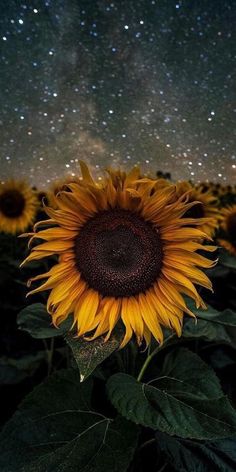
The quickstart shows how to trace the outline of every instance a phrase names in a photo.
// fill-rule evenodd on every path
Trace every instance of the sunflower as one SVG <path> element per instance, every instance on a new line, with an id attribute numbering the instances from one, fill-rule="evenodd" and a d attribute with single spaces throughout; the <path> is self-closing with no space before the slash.
<path id="1" fill-rule="evenodd" d="M 48 203 L 48 195 L 47 191 L 43 190 L 39 190 L 38 192 L 37 190 L 37 197 L 40 204 L 40 207 L 43 208 L 43 202 Z"/>
<path id="2" fill-rule="evenodd" d="M 12 179 L 4 183 L 0 184 L 0 231 L 15 234 L 26 230 L 34 221 L 38 205 L 38 202 L 36 194 L 26 182 Z"/>
<path id="3" fill-rule="evenodd" d="M 236 205 L 226 208 L 222 209 L 222 214 L 224 218 L 221 224 L 221 228 L 223 229 L 225 236 L 225 240 L 224 238 L 218 240 L 219 244 L 229 251 L 231 254 L 236 255 Z"/>
<path id="4" fill-rule="evenodd" d="M 176 183 L 176 192 L 177 198 L 185 194 L 188 194 L 188 202 L 198 202 L 186 212 L 184 216 L 187 217 L 199 219 L 202 219 L 202 224 L 198 227 L 209 236 L 212 237 L 218 227 L 221 216 L 218 208 L 217 207 L 218 201 L 216 197 L 212 194 L 210 190 L 205 191 L 205 188 L 199 187 L 200 188 L 195 187 L 190 183 L 186 181 Z"/>
<path id="5" fill-rule="evenodd" d="M 41 190 L 43 189 L 37 190 L 36 188 L 36 194 L 38 202 L 38 207 L 37 211 L 36 218 L 37 221 L 41 220 L 45 220 L 47 217 L 47 216 L 44 210 L 44 204 L 46 204 L 47 205 L 49 201 L 48 196 L 48 192 L 45 190 Z"/>
<path id="6" fill-rule="evenodd" d="M 156 190 L 165 189 L 163 188 L 170 186 L 168 185 L 172 185 L 171 182 L 166 179 L 162 178 L 158 178 L 156 181 L 155 186 L 155 190 Z"/>
<path id="7" fill-rule="evenodd" d="M 61 179 L 55 180 L 50 187 L 47 193 L 47 197 L 49 204 L 49 206 L 55 209 L 58 208 L 57 205 L 57 199 L 56 197 L 59 192 L 62 191 L 65 186 L 69 183 L 80 183 L 79 179 L 76 177 L 68 175 Z"/>
<path id="8" fill-rule="evenodd" d="M 50 219 L 44 222 L 36 224 L 35 231 L 30 236 L 29 246 L 36 239 L 40 238 L 44 242 L 33 247 L 31 252 L 24 262 L 40 259 L 54 254 L 58 254 L 58 262 L 46 273 L 38 275 L 29 281 L 29 287 L 33 281 L 48 279 L 41 285 L 28 293 L 32 294 L 46 290 L 51 290 L 47 303 L 47 310 L 51 315 L 55 326 L 67 318 L 69 314 L 73 314 L 73 324 L 78 336 L 86 335 L 90 340 L 102 335 L 108 340 L 117 322 L 121 320 L 125 328 L 125 334 L 120 347 L 124 347 L 135 333 L 139 345 L 144 339 L 149 345 L 152 334 L 160 344 L 163 339 L 162 326 L 174 329 L 180 337 L 184 312 L 191 316 L 195 316 L 187 307 L 182 294 L 189 296 L 195 301 L 197 307 L 207 308 L 193 284 L 198 284 L 211 290 L 211 283 L 208 278 L 199 268 L 209 268 L 216 264 L 196 252 L 201 249 L 212 252 L 215 248 L 209 245 L 205 247 L 200 243 L 207 235 L 191 225 L 200 225 L 202 221 L 183 217 L 184 213 L 194 206 L 194 202 L 187 203 L 185 196 L 173 201 L 176 190 L 175 186 L 171 185 L 161 190 L 152 192 L 156 180 L 139 178 L 139 168 L 134 168 L 127 174 L 111 170 L 99 185 L 94 181 L 86 165 L 81 162 L 82 180 L 81 185 L 70 183 L 67 189 L 56 195 L 58 209 L 44 208 Z M 49 228 L 41 229 L 45 222 Z"/>

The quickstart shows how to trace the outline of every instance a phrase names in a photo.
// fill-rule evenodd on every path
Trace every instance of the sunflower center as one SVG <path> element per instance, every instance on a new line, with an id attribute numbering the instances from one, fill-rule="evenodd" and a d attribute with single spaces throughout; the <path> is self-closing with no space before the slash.
<path id="1" fill-rule="evenodd" d="M 0 195 L 0 210 L 6 217 L 11 218 L 15 218 L 21 216 L 25 206 L 25 200 L 23 196 L 20 191 L 16 190 L 7 190 Z"/>
<path id="2" fill-rule="evenodd" d="M 128 297 L 143 292 L 151 286 L 157 278 L 160 272 L 162 265 L 162 244 L 158 233 L 151 224 L 135 214 L 127 210 L 114 209 L 98 213 L 84 225 L 76 239 L 75 244 L 76 265 L 82 276 L 89 286 L 100 293 L 104 296 L 119 297 Z"/>
<path id="3" fill-rule="evenodd" d="M 229 236 L 230 239 L 232 243 L 236 245 L 236 213 L 234 213 L 228 217 L 227 222 L 227 229 Z"/>
<path id="4" fill-rule="evenodd" d="M 202 203 L 196 203 L 193 207 L 188 210 L 187 211 L 184 215 L 184 217 L 190 218 L 194 218 L 198 219 L 199 218 L 203 218 L 204 216 L 204 208 Z"/>

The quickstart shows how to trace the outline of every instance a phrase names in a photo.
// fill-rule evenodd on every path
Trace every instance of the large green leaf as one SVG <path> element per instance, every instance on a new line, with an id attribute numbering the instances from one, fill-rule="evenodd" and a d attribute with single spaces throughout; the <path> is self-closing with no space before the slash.
<path id="1" fill-rule="evenodd" d="M 105 336 L 101 336 L 92 341 L 89 341 L 82 338 L 77 338 L 72 334 L 66 335 L 66 340 L 71 348 L 76 362 L 79 368 L 81 382 L 85 380 L 94 370 L 97 366 L 113 353 L 113 352 L 119 348 L 122 339 L 124 335 L 123 327 L 117 327 L 113 332 L 108 341 L 104 341 Z"/>
<path id="2" fill-rule="evenodd" d="M 236 313 L 229 309 L 226 309 L 222 311 L 219 311 L 215 309 L 209 305 L 208 306 L 207 310 L 196 309 L 195 305 L 193 300 L 188 299 L 187 303 L 189 308 L 195 313 L 196 313 L 197 318 L 199 318 L 212 322 L 233 327 L 236 329 Z"/>
<path id="3" fill-rule="evenodd" d="M 236 348 L 236 312 L 230 309 L 226 309 L 220 312 L 209 305 L 207 310 L 196 309 L 195 303 L 190 299 L 186 297 L 186 301 L 187 305 L 192 312 L 196 314 L 196 319 L 191 318 L 186 316 L 184 322 L 181 338 L 179 339 L 175 333 L 168 329 L 163 329 L 164 333 L 164 341 L 158 350 L 161 350 L 172 345 L 178 344 L 182 341 L 193 339 L 201 339 L 204 341 L 220 344 L 227 344 L 235 348 Z M 157 347 L 156 341 L 154 341 L 152 351 Z"/>
<path id="4" fill-rule="evenodd" d="M 149 384 L 140 383 L 127 374 L 116 374 L 109 379 L 107 386 L 108 394 L 111 401 L 120 414 L 134 422 L 171 435 L 176 435 L 183 438 L 208 439 L 215 439 L 227 437 L 236 434 L 236 413 L 227 398 L 223 396 L 219 383 L 214 374 L 196 355 L 189 354 L 186 349 L 179 354 L 175 354 L 183 365 L 167 360 L 167 372 Z M 197 375 L 194 380 L 194 371 Z"/>
<path id="5" fill-rule="evenodd" d="M 64 335 L 70 328 L 72 323 L 70 319 L 68 319 L 60 324 L 59 328 L 55 328 L 52 324 L 51 316 L 47 312 L 45 305 L 40 303 L 36 303 L 26 307 L 19 312 L 17 319 L 18 328 L 22 330 L 27 331 L 33 338 L 44 339 Z"/>
<path id="6" fill-rule="evenodd" d="M 223 265 L 223 266 L 228 268 L 232 270 L 236 270 L 236 257 L 233 255 L 232 255 L 227 251 L 223 249 L 220 251 L 219 258 L 219 264 Z"/>
<path id="7" fill-rule="evenodd" d="M 209 472 L 213 471 L 222 472 L 235 472 L 236 468 L 236 438 L 227 438 L 222 440 L 203 442 L 202 443 L 195 441 L 171 437 L 158 431 L 156 434 L 157 445 L 160 452 L 165 454 L 169 463 L 172 465 L 177 472 Z"/>
<path id="8" fill-rule="evenodd" d="M 226 309 L 221 312 L 216 310 L 210 306 L 208 306 L 208 310 L 197 310 L 195 307 L 193 302 L 188 300 L 187 304 L 190 309 L 196 314 L 197 321 L 191 319 L 187 319 L 184 325 L 183 332 L 183 338 L 201 338 L 207 341 L 219 343 L 228 344 L 236 348 L 236 313 L 230 309 Z"/>
<path id="9" fill-rule="evenodd" d="M 132 458 L 137 439 L 137 427 L 122 418 L 118 418 L 114 421 L 92 410 L 90 405 L 91 387 L 91 382 L 81 384 L 79 380 L 79 374 L 77 370 L 71 369 L 67 371 L 61 371 L 50 378 L 43 384 L 38 387 L 24 400 L 19 409 L 8 423 L 1 434 L 0 451 L 0 472 L 102 472 L 106 470 L 112 470 L 118 472 L 126 470 Z"/>
<path id="10" fill-rule="evenodd" d="M 152 380 L 152 385 L 157 384 L 157 387 L 163 390 L 168 389 L 168 392 L 171 392 L 173 386 L 173 391 L 180 399 L 180 396 L 192 395 L 199 399 L 214 399 L 222 397 L 223 394 L 219 380 L 213 370 L 196 354 L 185 348 L 172 349 L 172 350 L 165 358 L 160 375 L 156 382 Z"/>
<path id="11" fill-rule="evenodd" d="M 229 268 L 218 263 L 216 266 L 206 271 L 207 275 L 210 279 L 210 280 L 213 278 L 223 278 L 227 276 L 230 272 L 230 268 Z"/>

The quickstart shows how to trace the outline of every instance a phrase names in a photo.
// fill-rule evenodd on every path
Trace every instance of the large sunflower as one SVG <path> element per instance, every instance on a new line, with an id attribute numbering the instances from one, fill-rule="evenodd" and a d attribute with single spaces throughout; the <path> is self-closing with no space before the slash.
<path id="1" fill-rule="evenodd" d="M 223 220 L 221 226 L 224 232 L 224 236 L 223 238 L 218 240 L 219 244 L 229 251 L 231 254 L 236 255 L 236 205 L 226 208 L 222 209 L 221 211 L 224 219 Z"/>
<path id="2" fill-rule="evenodd" d="M 177 198 L 184 194 L 188 192 L 188 201 L 191 202 L 195 201 L 197 204 L 190 208 L 185 215 L 185 217 L 195 218 L 198 219 L 202 219 L 202 224 L 198 227 L 208 235 L 212 237 L 218 227 L 220 218 L 221 218 L 219 210 L 217 207 L 218 201 L 216 197 L 212 194 L 210 190 L 206 190 L 202 187 L 198 188 L 186 181 L 176 183 L 176 190 Z"/>
<path id="3" fill-rule="evenodd" d="M 195 202 L 187 203 L 185 196 L 173 201 L 176 190 L 174 185 L 152 193 L 156 180 L 139 178 L 139 169 L 135 168 L 128 174 L 110 170 L 102 183 L 97 184 L 92 178 L 86 165 L 82 162 L 81 167 L 83 179 L 81 184 L 69 184 L 67 189 L 57 194 L 58 209 L 44 208 L 50 218 L 46 223 L 52 227 L 36 232 L 40 224 L 36 225 L 35 232 L 31 234 L 30 244 L 36 237 L 45 241 L 34 247 L 24 262 L 39 259 L 55 254 L 59 256 L 58 263 L 47 272 L 31 279 L 28 283 L 42 279 L 48 279 L 41 286 L 31 291 L 30 294 L 50 289 L 47 308 L 56 326 L 72 313 L 78 336 L 91 334 L 89 340 L 106 333 L 106 341 L 120 318 L 125 326 L 125 335 L 120 347 L 124 347 L 134 333 L 139 344 L 144 338 L 148 345 L 152 334 L 158 342 L 162 342 L 163 338 L 162 326 L 174 329 L 180 336 L 184 312 L 194 316 L 186 306 L 182 293 L 195 300 L 196 306 L 206 308 L 195 287 L 195 283 L 211 290 L 211 283 L 206 275 L 197 267 L 209 268 L 216 264 L 195 252 L 200 249 L 213 252 L 214 246 L 203 247 L 200 241 L 209 236 L 191 225 L 200 225 L 202 221 L 182 217 L 187 210 L 194 206 Z"/>
<path id="4" fill-rule="evenodd" d="M 4 183 L 0 184 L 0 231 L 15 234 L 26 230 L 34 221 L 38 205 L 37 195 L 26 182 L 12 179 Z"/>

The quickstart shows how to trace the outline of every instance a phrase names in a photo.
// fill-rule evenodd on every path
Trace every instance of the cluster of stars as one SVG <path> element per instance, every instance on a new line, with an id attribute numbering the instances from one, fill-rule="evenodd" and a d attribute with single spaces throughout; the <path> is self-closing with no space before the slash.
<path id="1" fill-rule="evenodd" d="M 144 172 L 151 174 L 158 170 L 171 173 L 174 180 L 183 179 L 234 182 L 236 173 L 235 146 L 235 94 L 233 68 L 236 56 L 232 34 L 234 27 L 233 3 L 225 0 L 216 4 L 213 0 L 190 8 L 182 1 L 176 2 L 133 0 L 128 4 L 104 0 L 92 2 L 68 0 L 33 2 L 28 0 L 21 4 L 10 1 L 2 9 L 0 21 L 2 87 L 1 85 L 1 180 L 14 175 L 29 178 L 34 185 L 43 186 L 66 173 L 77 174 L 79 159 L 88 160 L 98 174 L 106 165 L 141 164 Z"/>

